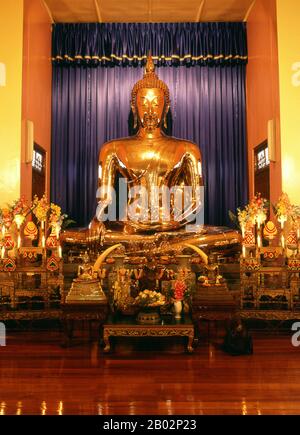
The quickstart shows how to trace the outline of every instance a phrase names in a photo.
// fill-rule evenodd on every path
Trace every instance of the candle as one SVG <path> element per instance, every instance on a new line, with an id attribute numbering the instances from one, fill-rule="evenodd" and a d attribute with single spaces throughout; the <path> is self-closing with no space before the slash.
<path id="1" fill-rule="evenodd" d="M 92 242 L 92 234 L 91 230 L 92 224 L 90 223 L 88 227 L 88 242 Z"/>
<path id="2" fill-rule="evenodd" d="M 58 252 L 59 258 L 62 258 L 62 248 L 60 245 L 58 248 Z"/>
<path id="3" fill-rule="evenodd" d="M 5 247 L 2 247 L 1 252 L 1 259 L 4 259 L 5 253 Z"/>
<path id="4" fill-rule="evenodd" d="M 2 225 L 2 237 L 6 236 L 5 235 L 5 225 Z"/>
<path id="5" fill-rule="evenodd" d="M 23 215 L 19 214 L 17 214 L 14 219 L 15 222 L 17 226 L 18 230 L 20 230 L 20 228 L 23 223 L 25 219 L 25 217 Z"/>
<path id="6" fill-rule="evenodd" d="M 258 248 L 261 248 L 261 237 L 259 234 L 257 237 L 257 242 Z"/>
<path id="7" fill-rule="evenodd" d="M 244 259 L 246 256 L 246 248 L 243 244 L 242 250 L 242 254 Z"/>
<path id="8" fill-rule="evenodd" d="M 285 239 L 283 234 L 281 237 L 281 243 L 283 249 L 285 246 Z"/>
<path id="9" fill-rule="evenodd" d="M 258 231 L 260 229 L 261 223 L 261 218 L 259 215 L 257 218 L 257 225 Z"/>
<path id="10" fill-rule="evenodd" d="M 298 228 L 297 231 L 297 238 L 299 241 L 300 235 L 300 228 Z"/>
<path id="11" fill-rule="evenodd" d="M 45 235 L 43 235 L 42 238 L 42 248 L 45 248 Z"/>
<path id="12" fill-rule="evenodd" d="M 245 236 L 245 227 L 244 223 L 241 227 L 242 235 L 243 239 Z"/>
<path id="13" fill-rule="evenodd" d="M 18 240 L 17 244 L 18 250 L 21 246 L 21 237 L 22 236 L 18 235 Z"/>
<path id="14" fill-rule="evenodd" d="M 278 220 L 279 220 L 279 221 L 281 225 L 281 229 L 284 229 L 284 224 L 286 220 L 287 222 L 287 217 L 285 215 L 281 215 Z"/>

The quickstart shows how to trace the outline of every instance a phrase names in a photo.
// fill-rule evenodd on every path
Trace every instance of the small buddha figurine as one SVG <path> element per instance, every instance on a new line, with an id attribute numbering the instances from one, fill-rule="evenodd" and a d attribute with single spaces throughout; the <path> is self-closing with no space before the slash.
<path id="1" fill-rule="evenodd" d="M 83 281 L 88 280 L 92 280 L 94 279 L 93 274 L 93 268 L 89 263 L 90 259 L 88 254 L 86 251 L 83 257 L 83 264 L 78 266 L 78 278 L 76 278 Z"/>
<path id="2" fill-rule="evenodd" d="M 205 265 L 206 274 L 210 282 L 215 282 L 217 276 L 219 275 L 218 266 L 217 260 L 214 255 L 209 255 L 208 262 L 208 263 L 209 264 Z"/>
<path id="3" fill-rule="evenodd" d="M 170 106 L 169 90 L 166 84 L 158 78 L 151 55 L 147 60 L 144 77 L 134 85 L 131 96 L 131 107 L 138 130 L 135 136 L 122 138 L 105 143 L 101 150 L 99 158 L 99 201 L 96 216 L 91 226 L 92 230 L 96 229 L 103 220 L 105 210 L 113 201 L 111 190 L 115 184 L 116 177 L 118 173 L 125 179 L 129 188 L 144 188 L 147 194 L 146 205 L 139 203 L 137 209 L 144 209 L 138 217 L 127 217 L 127 222 L 118 222 L 128 234 L 141 232 L 174 230 L 186 224 L 197 211 L 200 206 L 197 196 L 197 188 L 202 185 L 201 153 L 198 146 L 190 141 L 178 139 L 165 135 L 162 128 L 166 123 L 166 119 Z M 176 200 L 171 199 L 168 209 L 157 190 L 166 187 L 170 189 L 175 186 L 181 188 L 187 186 L 192 190 L 187 206 L 181 213 L 176 215 Z M 127 206 L 134 202 L 136 198 L 130 197 Z"/>
<path id="4" fill-rule="evenodd" d="M 210 254 L 208 260 L 208 264 L 204 266 L 205 272 L 204 276 L 201 276 L 199 279 L 202 284 L 202 285 L 209 286 L 221 286 L 224 282 L 224 278 L 220 275 L 219 271 L 219 267 L 217 258 L 214 254 Z"/>
<path id="5" fill-rule="evenodd" d="M 86 251 L 83 257 L 83 264 L 78 266 L 78 277 L 73 280 L 71 287 L 66 297 L 65 303 L 99 303 L 108 302 L 105 294 L 97 277 L 93 273 L 93 267 L 89 263 L 90 259 L 88 254 Z"/>

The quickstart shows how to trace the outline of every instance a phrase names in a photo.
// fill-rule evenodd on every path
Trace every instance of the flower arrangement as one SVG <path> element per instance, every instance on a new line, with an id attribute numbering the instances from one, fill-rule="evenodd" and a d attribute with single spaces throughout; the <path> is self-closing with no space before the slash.
<path id="1" fill-rule="evenodd" d="M 244 209 L 238 209 L 238 221 L 241 228 L 246 228 L 249 226 L 250 222 L 250 217 L 246 208 Z"/>
<path id="2" fill-rule="evenodd" d="M 190 283 L 189 280 L 185 280 L 178 278 L 174 281 L 172 280 L 169 284 L 166 290 L 167 302 L 167 304 L 171 304 L 175 302 L 176 301 L 186 301 L 188 304 L 191 300 L 193 295 L 196 290 L 196 286 L 194 283 Z"/>
<path id="3" fill-rule="evenodd" d="M 187 291 L 187 286 L 185 282 L 183 281 L 178 280 L 174 282 L 173 297 L 176 301 L 180 301 L 184 300 L 185 294 Z"/>
<path id="4" fill-rule="evenodd" d="M 143 307 L 157 307 L 161 306 L 165 304 L 165 296 L 163 295 L 159 292 L 153 291 L 146 289 L 138 294 L 138 295 L 135 299 L 135 305 L 137 305 Z"/>
<path id="5" fill-rule="evenodd" d="M 22 215 L 25 217 L 31 210 L 31 209 L 26 202 L 24 197 L 22 195 L 22 197 L 14 202 L 13 203 L 11 207 L 10 206 L 13 215 L 15 216 L 18 215 Z"/>
<path id="6" fill-rule="evenodd" d="M 44 196 L 40 199 L 39 200 L 37 196 L 34 197 L 33 204 L 34 209 L 33 212 L 40 223 L 41 222 L 45 222 L 47 218 L 48 210 L 49 212 L 50 207 L 48 203 L 47 199 L 45 195 L 42 195 Z"/>
<path id="7" fill-rule="evenodd" d="M 50 222 L 58 222 L 61 216 L 61 207 L 53 203 L 51 203 L 50 208 L 50 219 L 49 217 Z"/>
<path id="8" fill-rule="evenodd" d="M 300 207 L 295 205 L 291 204 L 290 200 L 287 194 L 283 192 L 278 201 L 274 206 L 274 211 L 279 222 L 280 222 L 282 229 L 284 224 L 284 223 L 288 221 L 290 219 L 295 226 L 295 223 L 298 228 L 300 227 Z"/>
<path id="9" fill-rule="evenodd" d="M 250 202 L 246 207 L 245 210 L 247 214 L 247 222 L 252 224 L 254 226 L 256 222 L 259 226 L 266 220 L 267 217 L 269 204 L 268 199 L 262 198 L 260 193 L 258 193 Z"/>
<path id="10" fill-rule="evenodd" d="M 31 211 L 31 208 L 27 204 L 24 197 L 22 197 L 10 204 L 0 210 L 0 225 L 8 230 L 10 227 L 14 221 L 19 229 L 20 228 L 26 217 Z"/>
<path id="11" fill-rule="evenodd" d="M 237 208 L 237 217 L 233 212 L 229 212 L 230 219 L 236 223 L 241 229 L 244 237 L 245 231 L 250 230 L 256 223 L 260 227 L 267 218 L 269 206 L 269 201 L 262 197 L 260 193 L 257 193 L 251 201 L 243 208 Z"/>
<path id="12" fill-rule="evenodd" d="M 32 202 L 27 202 L 23 196 L 5 207 L 0 209 L 0 248 L 5 243 L 10 249 L 15 245 L 20 249 L 22 241 L 22 235 L 32 240 L 36 239 L 38 235 L 38 230 L 34 221 L 30 215 L 35 216 L 40 225 L 39 246 L 51 248 L 59 248 L 61 257 L 61 248 L 58 241 L 61 229 L 75 222 L 67 218 L 67 215 L 61 213 L 61 208 L 57 205 L 53 203 L 49 204 L 45 195 L 40 200 L 36 195 Z M 21 225 L 28 219 L 23 233 L 21 233 Z M 49 226 L 51 229 L 51 233 L 47 239 Z M 13 223 L 17 228 L 17 234 L 13 227 Z M 2 258 L 4 253 L 1 252 Z"/>
<path id="13" fill-rule="evenodd" d="M 12 214 L 14 217 L 14 221 L 16 224 L 19 230 L 21 226 L 25 220 L 26 216 L 31 212 L 31 209 L 27 204 L 24 197 L 21 197 L 21 198 L 14 202 L 12 206 L 11 207 Z"/>
<path id="14" fill-rule="evenodd" d="M 54 229 L 52 230 L 58 232 L 63 228 L 64 228 L 76 222 L 70 219 L 69 219 L 67 214 L 61 214 L 61 207 L 53 203 L 49 204 L 45 195 L 40 199 L 35 195 L 32 205 L 32 210 L 39 222 L 45 222 L 49 218 L 49 225 Z"/>

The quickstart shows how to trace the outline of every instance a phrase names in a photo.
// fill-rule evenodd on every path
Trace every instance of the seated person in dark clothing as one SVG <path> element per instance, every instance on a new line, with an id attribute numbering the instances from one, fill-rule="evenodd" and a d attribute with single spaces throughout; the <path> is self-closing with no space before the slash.
<path id="1" fill-rule="evenodd" d="M 252 337 L 250 336 L 246 327 L 238 317 L 232 321 L 230 326 L 224 339 L 224 342 L 222 348 L 225 352 L 231 355 L 249 355 L 253 353 Z"/>

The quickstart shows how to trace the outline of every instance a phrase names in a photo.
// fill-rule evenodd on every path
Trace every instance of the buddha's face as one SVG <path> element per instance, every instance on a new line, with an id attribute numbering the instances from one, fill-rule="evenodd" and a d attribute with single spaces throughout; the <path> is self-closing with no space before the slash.
<path id="1" fill-rule="evenodd" d="M 138 117 L 141 123 L 142 127 L 146 129 L 146 131 L 150 133 L 158 127 L 160 126 L 163 115 L 165 102 L 164 95 L 164 90 L 157 88 L 145 88 L 138 91 L 136 100 L 137 110 Z"/>

